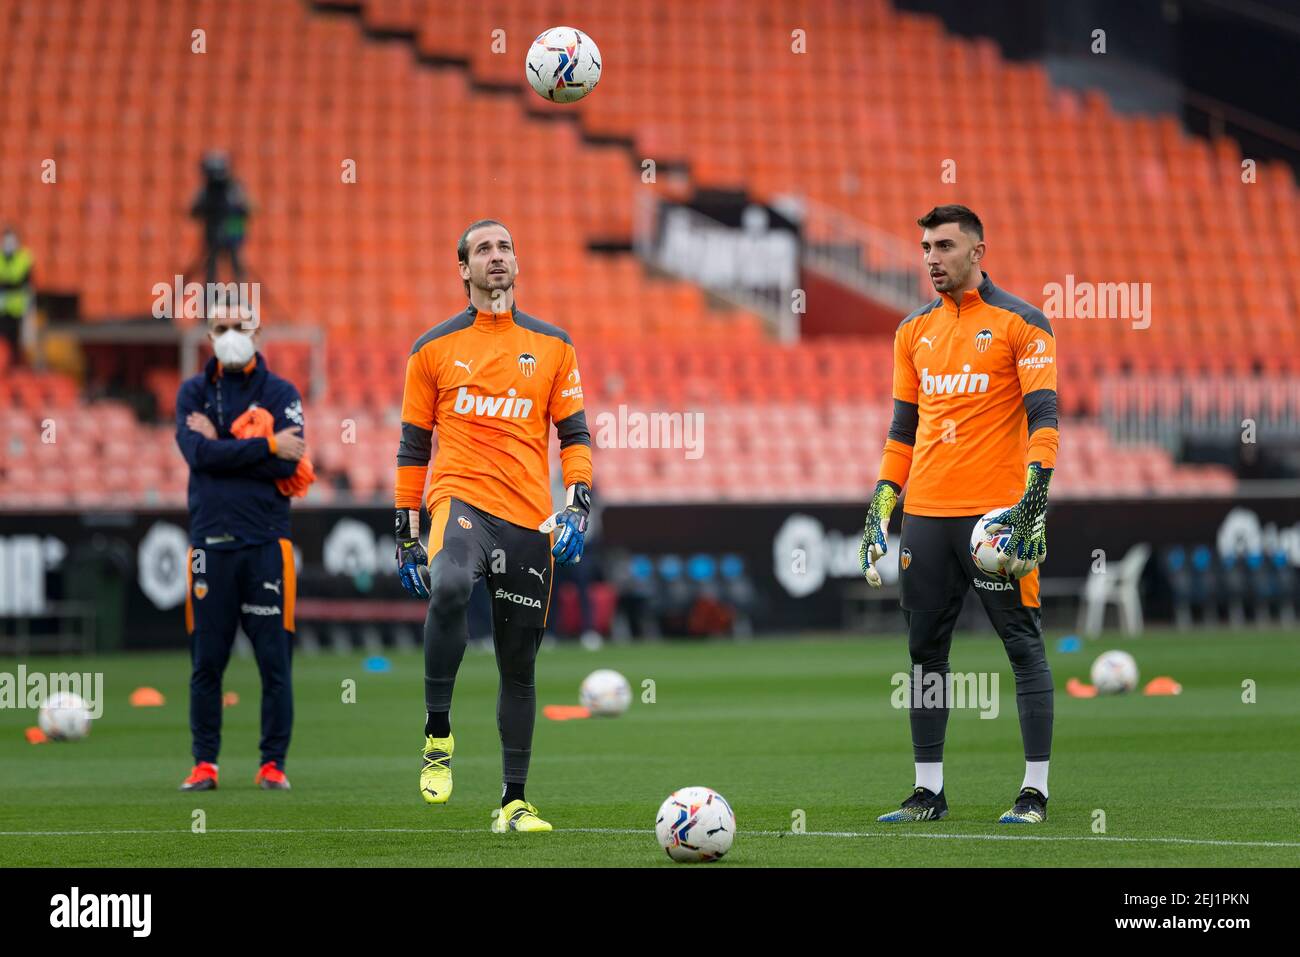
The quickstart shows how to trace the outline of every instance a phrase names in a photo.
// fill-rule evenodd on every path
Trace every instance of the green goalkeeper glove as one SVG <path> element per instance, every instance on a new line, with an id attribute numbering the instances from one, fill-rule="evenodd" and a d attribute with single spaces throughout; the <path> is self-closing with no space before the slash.
<path id="1" fill-rule="evenodd" d="M 985 527 L 987 532 L 993 533 L 1008 525 L 1012 527 L 1012 534 L 1003 550 L 1007 558 L 1005 570 L 1016 579 L 1028 574 L 1045 559 L 1047 552 L 1045 528 L 1045 514 L 1052 469 L 1044 468 L 1038 463 L 1030 463 L 1024 493 L 1020 502 L 996 516 Z"/>
<path id="2" fill-rule="evenodd" d="M 859 554 L 861 568 L 867 582 L 873 587 L 881 587 L 882 581 L 875 564 L 888 552 L 886 538 L 888 523 L 897 502 L 898 488 L 888 481 L 882 480 L 877 483 L 868 511 Z"/>

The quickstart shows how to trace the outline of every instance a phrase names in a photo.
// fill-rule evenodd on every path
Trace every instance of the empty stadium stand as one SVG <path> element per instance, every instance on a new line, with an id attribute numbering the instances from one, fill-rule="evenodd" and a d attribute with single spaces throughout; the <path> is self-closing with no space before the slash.
<path id="1" fill-rule="evenodd" d="M 1226 494 L 1235 482 L 1224 468 L 1179 466 L 1157 445 L 1116 445 L 1099 425 L 1102 380 L 1116 377 L 1293 375 L 1300 370 L 1300 205 L 1289 169 L 1270 166 L 1247 186 L 1235 144 L 1188 137 L 1173 119 L 1118 116 L 1101 97 L 1052 88 L 1041 66 L 1007 63 L 990 42 L 951 38 L 933 18 L 895 12 L 884 0 L 790 3 L 660 0 L 653 5 L 575 2 L 432 4 L 409 0 L 204 0 L 198 2 L 54 0 L 5 6 L 0 27 L 9 102 L 25 104 L 0 164 L 0 220 L 17 222 L 36 257 L 39 290 L 74 295 L 85 323 L 149 314 L 155 285 L 196 266 L 199 232 L 186 216 L 204 150 L 226 148 L 255 205 L 245 257 L 276 303 L 265 319 L 327 330 L 327 383 L 307 411 L 312 454 L 323 476 L 308 501 L 388 499 L 404 358 L 416 335 L 463 306 L 451 248 L 466 223 L 488 214 L 508 221 L 519 245 L 521 306 L 570 330 L 582 356 L 592 427 L 619 410 L 703 413 L 707 454 L 691 459 L 680 449 L 600 449 L 597 472 L 605 500 L 861 499 L 872 484 L 889 412 L 887 340 L 840 338 L 783 346 L 772 342 L 762 317 L 718 302 L 694 285 L 649 273 L 630 251 L 636 198 L 646 190 L 678 197 L 697 187 L 737 187 L 764 201 L 798 193 L 914 244 L 916 216 L 938 202 L 967 202 L 989 227 L 989 270 L 1000 285 L 1031 299 L 1050 281 L 1151 282 L 1152 324 L 1141 330 L 1125 319 L 1059 319 L 1062 414 L 1084 420 L 1065 424 L 1055 495 Z M 152 370 L 146 379 L 163 424 L 140 422 L 124 404 L 88 400 L 76 378 L 16 369 L 0 354 L 0 506 L 183 503 L 185 474 L 166 422 L 179 378 L 173 369 Z M 579 23 L 600 43 L 607 67 L 596 95 L 563 110 L 534 97 L 523 81 L 523 50 L 537 32 L 556 23 Z M 960 69 L 977 109 L 935 124 L 950 94 L 933 80 L 935 60 Z M 274 366 L 304 387 L 310 371 L 301 347 L 267 347 Z M 645 184 L 639 163 L 646 157 L 690 172 Z M 1264 266 L 1248 237 L 1265 231 L 1280 258 Z M 956 161 L 956 184 L 940 183 L 942 159 Z M 506 53 L 492 52 L 492 30 L 505 29 Z M 722 9 L 738 29 L 708 29 Z M 793 30 L 802 30 L 807 54 L 791 52 Z M 339 439 L 342 421 L 355 423 L 355 443 Z M 41 441 L 51 417 L 58 441 Z M 55 181 L 40 179 L 52 159 Z"/>

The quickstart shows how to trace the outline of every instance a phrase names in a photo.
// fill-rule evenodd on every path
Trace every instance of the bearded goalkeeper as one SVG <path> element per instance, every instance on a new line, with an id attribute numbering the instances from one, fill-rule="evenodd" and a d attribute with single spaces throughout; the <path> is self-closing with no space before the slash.
<path id="1" fill-rule="evenodd" d="M 995 286 L 979 266 L 986 250 L 979 216 L 962 205 L 937 206 L 918 221 L 927 271 L 938 297 L 902 320 L 895 337 L 893 380 L 894 412 L 860 550 L 863 574 L 873 587 L 882 584 L 876 565 L 886 551 L 886 527 L 903 486 L 907 485 L 899 554 L 900 599 L 907 628 L 913 685 L 919 670 L 924 689 L 933 687 L 936 674 L 945 690 L 940 707 L 912 707 L 909 713 L 915 765 L 914 789 L 898 810 L 879 816 L 881 823 L 938 820 L 948 815 L 943 772 L 943 754 L 950 702 L 947 681 L 952 632 L 968 588 L 974 586 L 1013 666 L 1026 767 L 1021 790 L 999 823 L 1041 823 L 1047 820 L 1048 775 L 1053 719 L 1053 686 L 1042 635 L 1037 566 L 1046 558 L 1045 510 L 1058 445 L 1055 340 L 1043 312 Z M 1003 550 L 1007 577 L 987 575 L 974 564 L 968 547 L 975 522 L 990 510 L 1012 503 L 987 526 L 991 532 L 1010 526 L 1012 533 Z"/>
<path id="2" fill-rule="evenodd" d="M 416 341 L 407 363 L 395 484 L 397 563 L 402 586 L 429 603 L 424 632 L 426 717 L 420 792 L 427 804 L 443 805 L 451 798 L 454 745 L 450 716 L 454 684 L 468 641 L 467 609 L 475 580 L 485 577 L 492 600 L 494 644 L 500 678 L 497 717 L 502 750 L 502 798 L 491 828 L 497 832 L 546 832 L 553 828 L 525 798 L 536 712 L 535 663 L 549 606 L 554 564 L 580 561 L 591 503 L 592 457 L 575 349 L 566 332 L 516 309 L 514 298 L 518 265 L 510 232 L 496 220 L 481 220 L 468 226 L 457 246 L 459 274 L 468 300 L 467 309 L 430 329 Z M 567 502 L 561 511 L 552 513 L 547 436 L 552 425 L 558 435 Z M 420 543 L 420 507 L 423 500 L 429 515 L 428 550 Z M 435 429 L 440 441 L 426 492 Z M 428 587 L 419 567 L 428 565 Z"/>

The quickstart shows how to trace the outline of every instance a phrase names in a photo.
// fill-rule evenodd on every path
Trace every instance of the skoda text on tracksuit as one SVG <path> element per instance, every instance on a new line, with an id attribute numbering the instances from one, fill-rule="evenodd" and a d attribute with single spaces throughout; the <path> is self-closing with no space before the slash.
<path id="1" fill-rule="evenodd" d="M 195 761 L 217 763 L 222 715 L 222 678 L 239 624 L 251 640 L 262 681 L 261 760 L 283 769 L 292 726 L 291 650 L 296 584 L 289 515 L 291 502 L 274 483 L 293 475 L 298 463 L 274 456 L 272 441 L 264 438 L 233 439 L 230 426 L 247 409 L 259 406 L 274 415 L 274 432 L 303 424 L 301 397 L 293 384 L 271 373 L 259 352 L 238 372 L 222 367 L 214 357 L 203 372 L 182 383 L 177 402 L 177 441 L 190 468 L 189 499 L 191 552 L 185 615 L 192 648 L 191 725 Z M 218 439 L 209 440 L 186 425 L 187 416 L 195 410 L 206 415 L 217 429 Z"/>

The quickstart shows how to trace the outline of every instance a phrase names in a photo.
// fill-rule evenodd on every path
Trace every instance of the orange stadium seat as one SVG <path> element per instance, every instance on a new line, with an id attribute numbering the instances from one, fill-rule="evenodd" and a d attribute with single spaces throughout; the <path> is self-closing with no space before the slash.
<path id="1" fill-rule="evenodd" d="M 990 40 L 948 36 L 938 18 L 895 11 L 886 0 L 801 5 L 800 22 L 821 56 L 793 58 L 778 4 L 764 0 L 595 5 L 569 0 L 430 5 L 410 0 L 200 0 L 190 3 L 48 0 L 11 9 L 0 37 L 10 98 L 31 103 L 0 167 L 0 219 L 18 222 L 37 259 L 40 289 L 75 293 L 87 321 L 147 313 L 153 284 L 197 263 L 201 242 L 187 212 L 203 150 L 228 148 L 255 205 L 244 256 L 274 303 L 264 317 L 327 330 L 328 406 L 339 419 L 395 407 L 410 341 L 464 304 L 450 267 L 451 245 L 469 219 L 490 212 L 511 224 L 519 246 L 521 307 L 565 325 L 579 345 L 594 411 L 623 402 L 708 409 L 752 438 L 724 468 L 661 458 L 653 480 L 629 461 L 612 467 L 608 481 L 630 496 L 649 481 L 680 496 L 716 488 L 741 497 L 775 489 L 800 463 L 830 477 L 822 456 L 868 461 L 889 416 L 888 341 L 775 346 L 760 315 L 716 305 L 693 284 L 647 274 L 632 253 L 603 254 L 594 270 L 591 240 L 629 241 L 640 191 L 689 192 L 688 186 L 640 183 L 640 158 L 685 161 L 691 186 L 741 187 L 763 201 L 796 193 L 913 243 L 915 215 L 933 204 L 935 155 L 957 159 L 963 186 L 950 197 L 981 208 L 990 227 L 990 270 L 1000 284 L 1027 297 L 1071 273 L 1081 279 L 1152 282 L 1153 320 L 1145 331 L 1118 320 L 1059 318 L 1062 413 L 1095 417 L 1107 374 L 1300 374 L 1300 254 L 1266 275 L 1245 255 L 1246 237 L 1267 229 L 1299 241 L 1296 184 L 1284 166 L 1266 164 L 1256 185 L 1239 189 L 1241 150 L 1230 138 L 1194 139 L 1174 119 L 1120 116 L 1101 93 L 1053 89 L 1042 65 L 1008 63 Z M 612 64 L 596 95 L 562 110 L 534 98 L 520 75 L 521 47 L 546 26 L 580 20 Z M 1074 491 L 1088 488 L 1089 463 L 1118 463 L 1127 488 L 1222 488 L 1225 472 L 1174 469 L 1164 453 L 1113 447 L 1101 438 L 1089 445 Z M 0 406 L 33 413 L 79 402 L 73 379 L 11 370 L 0 341 Z M 926 122 L 938 95 L 924 83 L 924 63 L 936 55 L 960 64 L 981 107 L 941 131 Z M 153 434 L 124 407 L 91 403 L 85 426 L 115 439 L 84 451 L 117 463 L 123 444 Z M 240 57 L 196 56 L 166 38 L 206 13 L 220 35 L 239 38 Z M 383 494 L 389 482 L 381 450 L 363 466 L 342 446 L 324 454 L 357 494 Z M 154 459 L 123 483 L 140 494 L 183 495 L 183 472 Z M 304 349 L 277 345 L 267 354 L 305 390 L 310 369 Z M 25 457 L 8 454 L 0 491 L 37 494 Z M 59 189 L 30 189 L 23 176 L 48 156 L 59 157 Z M 175 375 L 152 374 L 147 383 L 164 420 L 174 411 Z M 802 403 L 817 414 L 745 418 L 745 409 Z M 695 63 L 710 60 L 708 110 L 700 110 Z M 772 429 L 801 444 L 790 455 L 757 437 Z M 498 26 L 507 32 L 507 55 L 483 41 Z M 846 480 L 862 495 L 872 479 L 865 465 Z M 365 29 L 404 33 L 410 40 L 375 43 Z M 152 441 L 177 460 L 168 425 Z M 633 148 L 589 141 L 583 133 L 629 139 Z M 651 27 L 671 39 L 647 51 L 642 39 Z M 421 65 L 412 51 L 469 65 Z M 516 93 L 484 92 L 480 81 L 510 84 Z M 357 182 L 341 181 L 344 160 L 356 161 Z M 483 115 L 492 115 L 492 137 L 481 136 Z M 636 82 L 653 65 L 658 84 Z M 147 48 L 149 71 L 132 69 Z M 618 302 L 613 315 L 589 303 Z M 722 15 L 733 28 L 708 29 Z M 578 124 L 551 122 L 562 111 Z"/>

